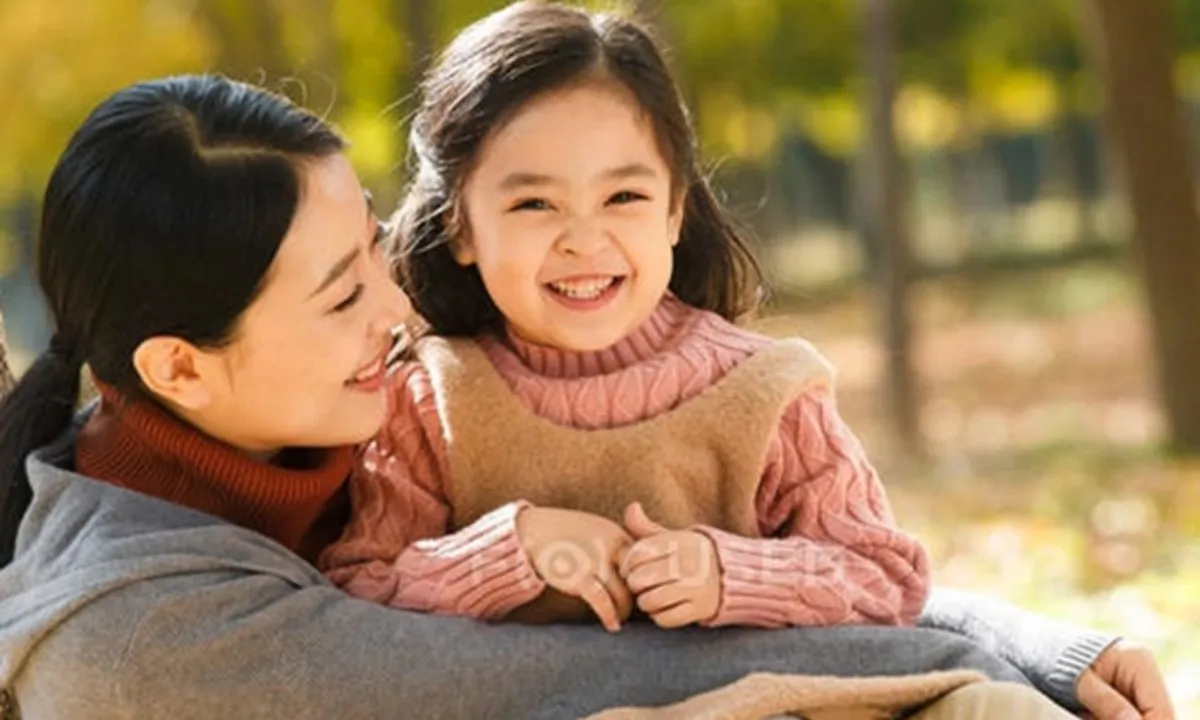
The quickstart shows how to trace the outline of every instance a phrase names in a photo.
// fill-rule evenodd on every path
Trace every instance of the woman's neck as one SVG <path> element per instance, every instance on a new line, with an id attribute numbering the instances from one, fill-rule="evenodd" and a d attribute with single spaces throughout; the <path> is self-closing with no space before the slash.
<path id="1" fill-rule="evenodd" d="M 100 385 L 101 402 L 82 430 L 76 450 L 77 469 L 85 475 L 226 519 L 233 523 L 265 534 L 299 552 L 310 530 L 339 493 L 353 466 L 353 447 L 290 450 L 259 456 L 215 439 L 148 401 L 124 397 L 112 388 Z"/>

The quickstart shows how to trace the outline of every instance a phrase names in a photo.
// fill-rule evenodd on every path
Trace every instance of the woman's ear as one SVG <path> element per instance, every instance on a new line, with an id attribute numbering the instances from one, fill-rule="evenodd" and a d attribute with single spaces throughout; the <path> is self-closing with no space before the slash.
<path id="1" fill-rule="evenodd" d="M 155 336 L 145 340 L 134 350 L 133 365 L 143 386 L 155 396 L 175 406 L 191 411 L 202 409 L 212 401 L 213 395 L 209 385 L 214 368 L 210 358 L 202 351 L 187 341 L 171 336 Z"/>

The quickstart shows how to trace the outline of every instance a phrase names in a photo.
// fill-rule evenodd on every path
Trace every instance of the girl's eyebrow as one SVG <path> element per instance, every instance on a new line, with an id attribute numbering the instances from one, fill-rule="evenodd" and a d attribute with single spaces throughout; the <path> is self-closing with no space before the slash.
<path id="1" fill-rule="evenodd" d="M 601 177 L 605 179 L 618 179 L 641 178 L 652 179 L 658 177 L 659 173 L 651 167 L 643 163 L 637 162 L 633 162 L 610 169 L 602 173 Z"/>
<path id="2" fill-rule="evenodd" d="M 562 180 L 554 176 L 541 173 L 522 171 L 516 171 L 505 176 L 498 186 L 501 191 L 509 191 L 529 187 L 543 187 L 549 185 L 562 184 Z M 652 179 L 658 177 L 659 173 L 650 166 L 640 162 L 633 162 L 603 171 L 598 177 L 605 180 L 618 179 L 641 178 Z"/>
<path id="3" fill-rule="evenodd" d="M 549 175 L 537 173 L 520 171 L 507 174 L 503 179 L 498 186 L 501 191 L 509 191 L 529 187 L 541 187 L 553 184 L 561 184 L 561 180 Z"/>

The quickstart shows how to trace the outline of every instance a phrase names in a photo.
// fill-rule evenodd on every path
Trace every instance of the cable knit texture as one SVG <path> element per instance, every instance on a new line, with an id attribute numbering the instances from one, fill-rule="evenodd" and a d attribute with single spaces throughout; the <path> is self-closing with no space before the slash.
<path id="1" fill-rule="evenodd" d="M 109 386 L 97 382 L 102 402 L 82 429 L 76 448 L 76 470 L 99 480 L 212 515 L 264 534 L 311 561 L 341 532 L 347 511 L 343 488 L 354 464 L 353 447 L 304 450 L 304 468 L 292 469 L 256 459 L 193 428 L 150 402 L 126 399 Z"/>
<path id="2" fill-rule="evenodd" d="M 828 381 L 801 381 L 819 375 L 806 344 L 774 342 L 668 297 L 644 326 L 617 345 L 595 353 L 575 353 L 531 345 L 516 338 L 455 341 L 442 359 L 404 365 L 392 379 L 390 421 L 376 440 L 366 446 L 351 485 L 353 514 L 344 537 L 321 557 L 331 580 L 358 596 L 408 609 L 497 619 L 534 600 L 545 590 L 516 536 L 516 514 L 529 503 L 586 508 L 611 516 L 631 500 L 643 501 L 654 520 L 703 532 L 715 543 L 722 573 L 722 606 L 709 625 L 787 626 L 856 623 L 911 624 L 922 609 L 928 588 L 927 555 L 916 540 L 896 528 L 882 485 L 859 443 L 838 416 Z M 679 488 L 697 497 L 678 497 Z M 489 376 L 499 378 L 499 395 Z"/>

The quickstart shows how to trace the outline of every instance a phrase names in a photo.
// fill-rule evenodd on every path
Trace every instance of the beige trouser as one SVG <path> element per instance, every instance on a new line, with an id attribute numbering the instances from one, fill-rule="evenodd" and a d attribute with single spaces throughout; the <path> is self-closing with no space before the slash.
<path id="1" fill-rule="evenodd" d="M 926 709 L 913 716 L 914 720 L 1068 720 L 1074 717 L 1041 693 L 1032 688 L 1012 683 L 992 682 L 981 682 L 965 686 L 949 694 Z"/>
<path id="2" fill-rule="evenodd" d="M 1074 716 L 1066 712 L 1045 696 L 1032 688 L 1012 683 L 994 682 L 978 682 L 963 687 L 950 693 L 927 708 L 911 716 L 912 720 L 1072 720 Z M 843 717 L 853 720 L 863 717 L 861 713 L 844 712 L 840 715 L 824 714 L 820 716 L 823 720 L 839 720 Z M 794 716 L 774 716 L 765 720 L 796 720 Z"/>

